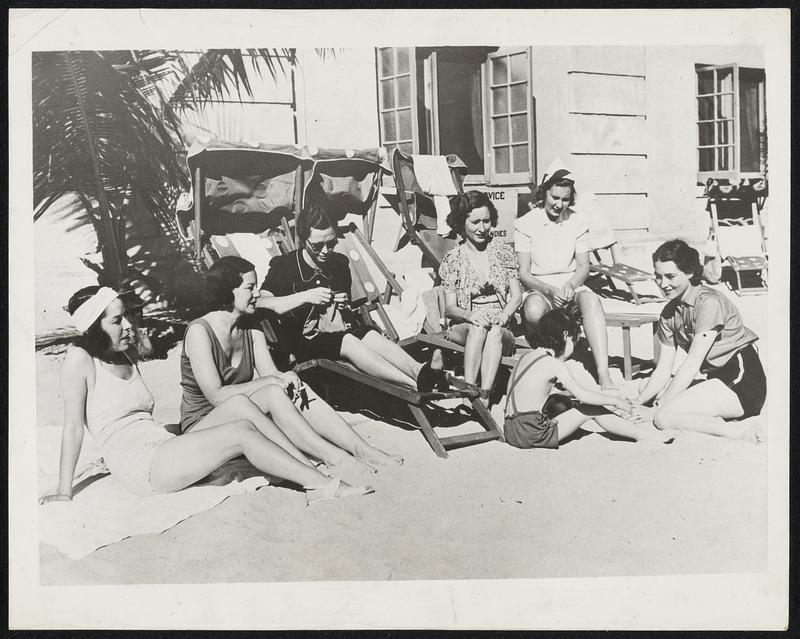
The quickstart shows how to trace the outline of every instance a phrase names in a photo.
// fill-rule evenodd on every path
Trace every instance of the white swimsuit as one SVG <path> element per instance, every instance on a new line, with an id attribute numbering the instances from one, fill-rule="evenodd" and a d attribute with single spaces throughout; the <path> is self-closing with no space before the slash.
<path id="1" fill-rule="evenodd" d="M 150 483 L 150 466 L 157 447 L 174 436 L 152 418 L 154 399 L 142 380 L 137 367 L 133 366 L 133 376 L 129 379 L 123 379 L 108 371 L 97 358 L 93 358 L 96 373 L 94 386 L 88 393 L 86 415 L 88 429 L 99 445 L 106 464 L 113 475 L 131 492 L 138 495 L 149 495 L 155 492 Z"/>

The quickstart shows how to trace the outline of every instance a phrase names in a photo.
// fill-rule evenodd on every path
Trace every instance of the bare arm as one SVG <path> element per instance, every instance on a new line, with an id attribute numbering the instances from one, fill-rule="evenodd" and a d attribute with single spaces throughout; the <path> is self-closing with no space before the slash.
<path id="1" fill-rule="evenodd" d="M 223 386 L 219 373 L 213 359 L 211 339 L 205 330 L 199 325 L 195 324 L 188 329 L 185 338 L 185 347 L 196 379 L 204 395 L 212 405 L 217 406 L 231 396 L 239 394 L 250 395 L 270 383 L 283 385 L 278 377 L 271 375 L 257 378 L 250 382 Z"/>
<path id="2" fill-rule="evenodd" d="M 519 263 L 519 279 L 526 290 L 538 291 L 552 297 L 560 290 L 551 285 L 544 282 L 530 273 L 531 262 L 531 254 L 528 252 L 517 252 L 517 256 Z"/>
<path id="3" fill-rule="evenodd" d="M 272 311 L 280 315 L 287 313 L 306 304 L 327 304 L 331 299 L 332 294 L 329 288 L 321 287 L 315 288 L 284 296 L 276 296 L 266 290 L 261 290 L 260 295 L 256 303 L 258 308 L 264 308 Z"/>
<path id="4" fill-rule="evenodd" d="M 43 497 L 42 502 L 65 500 L 72 499 L 74 473 L 81 450 L 86 420 L 86 404 L 88 392 L 88 374 L 91 359 L 86 352 L 78 348 L 72 348 L 68 353 L 62 366 L 60 374 L 61 391 L 64 403 L 64 421 L 61 444 L 58 487 L 56 493 Z"/>
<path id="5" fill-rule="evenodd" d="M 589 254 L 586 252 L 576 252 L 575 257 L 576 267 L 575 272 L 568 282 L 573 289 L 583 284 L 586 280 L 590 271 L 590 267 Z"/>
<path id="6" fill-rule="evenodd" d="M 673 344 L 668 345 L 661 342 L 658 360 L 655 369 L 643 388 L 635 400 L 636 404 L 644 404 L 656 397 L 661 390 L 665 388 L 669 381 L 676 353 L 676 348 Z"/>
<path id="7" fill-rule="evenodd" d="M 582 386 L 578 383 L 563 361 L 553 360 L 554 372 L 558 380 L 564 387 L 568 391 L 579 401 L 586 404 L 603 406 L 607 405 L 616 406 L 630 412 L 631 407 L 629 401 L 617 395 L 605 392 L 589 389 Z"/>
<path id="8" fill-rule="evenodd" d="M 694 336 L 686 358 L 665 390 L 661 398 L 661 403 L 666 404 L 686 390 L 697 375 L 699 370 L 718 334 L 717 330 L 709 330 Z"/>
<path id="9" fill-rule="evenodd" d="M 501 324 L 504 326 L 517 310 L 521 304 L 522 296 L 522 289 L 520 280 L 516 278 L 512 278 L 509 282 L 509 293 L 506 305 L 503 309 L 502 313 L 505 317 L 505 321 Z"/>
<path id="10" fill-rule="evenodd" d="M 461 322 L 467 322 L 483 328 L 489 328 L 490 324 L 483 310 L 468 311 L 458 306 L 456 292 L 445 291 L 445 314 L 447 318 Z"/>
<path id="11" fill-rule="evenodd" d="M 253 345 L 256 370 L 258 374 L 258 379 L 265 378 L 281 378 L 283 387 L 291 383 L 297 388 L 301 388 L 303 384 L 298 375 L 293 371 L 281 372 L 276 366 L 272 357 L 264 334 L 260 331 L 256 330 L 252 330 Z"/>

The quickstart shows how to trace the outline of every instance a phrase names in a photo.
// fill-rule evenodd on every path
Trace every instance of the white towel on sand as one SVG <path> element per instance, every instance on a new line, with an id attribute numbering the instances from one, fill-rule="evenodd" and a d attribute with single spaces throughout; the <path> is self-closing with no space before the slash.
<path id="1" fill-rule="evenodd" d="M 85 437 L 76 469 L 73 485 L 77 491 L 72 502 L 52 502 L 39 507 L 40 540 L 53 546 L 61 552 L 74 559 L 86 556 L 99 548 L 137 534 L 160 533 L 174 526 L 194 514 L 210 509 L 231 495 L 251 491 L 278 480 L 263 476 L 242 457 L 229 461 L 207 479 L 216 485 L 194 486 L 173 494 L 142 497 L 131 494 L 113 478 L 100 458 L 100 452 L 91 437 Z M 57 489 L 61 430 L 58 426 L 37 428 L 40 495 L 49 494 Z"/>
<path id="2" fill-rule="evenodd" d="M 84 473 L 84 480 L 99 473 L 99 478 L 76 494 L 72 502 L 52 502 L 39 507 L 40 539 L 73 559 L 80 559 L 100 548 L 132 536 L 164 532 L 192 515 L 210 509 L 232 495 L 253 491 L 269 483 L 264 476 L 253 476 L 241 481 L 235 481 L 222 485 L 210 485 L 194 486 L 175 493 L 142 497 L 131 494 L 110 475 L 102 475 L 103 466 L 97 465 L 95 473 Z"/>

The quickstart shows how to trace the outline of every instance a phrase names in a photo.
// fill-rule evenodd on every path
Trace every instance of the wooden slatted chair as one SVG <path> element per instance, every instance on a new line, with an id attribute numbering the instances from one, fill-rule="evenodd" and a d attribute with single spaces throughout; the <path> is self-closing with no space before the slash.
<path id="1" fill-rule="evenodd" d="M 722 266 L 732 269 L 736 278 L 737 286 L 734 290 L 738 296 L 767 292 L 768 287 L 768 259 L 763 229 L 758 212 L 757 202 L 754 198 L 748 202 L 737 198 L 709 198 L 709 205 L 712 223 L 712 233 Z M 744 286 L 741 278 L 742 272 L 755 272 L 759 277 L 759 284 L 752 286 Z M 730 204 L 741 212 L 744 208 L 748 213 L 726 215 L 724 209 Z"/>

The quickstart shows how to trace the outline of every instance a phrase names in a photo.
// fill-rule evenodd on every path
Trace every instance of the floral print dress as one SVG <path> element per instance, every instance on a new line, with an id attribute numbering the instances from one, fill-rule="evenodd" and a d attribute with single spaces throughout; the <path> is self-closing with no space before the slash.
<path id="1" fill-rule="evenodd" d="M 489 268 L 488 280 L 478 274 L 472 264 L 470 253 L 463 241 L 445 255 L 439 269 L 439 275 L 446 292 L 455 294 L 458 307 L 470 312 L 480 307 L 488 311 L 490 321 L 494 321 L 500 314 L 505 306 L 509 292 L 509 286 L 512 279 L 518 279 L 518 260 L 512 245 L 492 238 L 486 248 Z"/>

